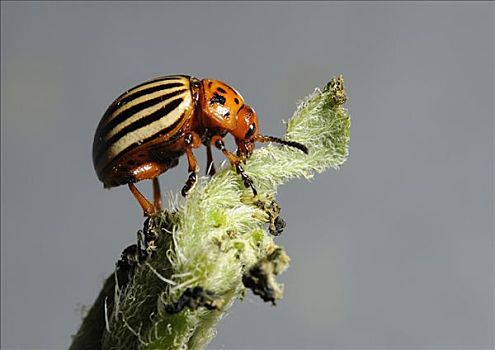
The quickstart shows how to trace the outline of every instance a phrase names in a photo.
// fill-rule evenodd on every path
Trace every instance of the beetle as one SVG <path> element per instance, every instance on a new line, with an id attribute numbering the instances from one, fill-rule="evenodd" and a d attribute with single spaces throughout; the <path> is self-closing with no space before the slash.
<path id="1" fill-rule="evenodd" d="M 241 165 L 251 156 L 256 142 L 274 142 L 296 148 L 308 154 L 307 147 L 297 142 L 259 134 L 257 114 L 244 100 L 240 93 L 225 83 L 217 80 L 207 79 L 200 80 L 188 75 L 168 75 L 144 82 L 124 92 L 109 106 L 100 121 L 95 132 L 92 152 L 94 168 L 105 189 L 127 184 L 131 192 L 143 209 L 144 216 L 150 216 L 161 209 L 161 197 L 158 176 L 178 164 L 179 159 L 183 154 L 187 156 L 189 176 L 181 192 L 184 197 L 194 186 L 197 180 L 199 169 L 193 150 L 202 144 L 206 146 L 207 156 L 207 175 L 213 175 L 215 171 L 211 148 L 212 144 L 223 153 L 242 178 L 245 186 L 250 187 L 255 195 L 257 193 L 252 181 L 245 173 Z M 150 178 L 153 182 L 153 204 L 143 196 L 134 183 Z M 229 132 L 234 137 L 237 148 L 236 155 L 226 149 L 223 139 Z"/>

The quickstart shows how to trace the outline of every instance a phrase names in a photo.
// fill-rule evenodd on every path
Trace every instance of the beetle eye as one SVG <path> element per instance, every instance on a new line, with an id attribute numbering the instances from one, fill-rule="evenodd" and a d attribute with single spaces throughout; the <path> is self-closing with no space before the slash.
<path id="1" fill-rule="evenodd" d="M 249 130 L 247 132 L 245 136 L 245 139 L 247 139 L 251 138 L 254 134 L 256 130 L 256 127 L 254 123 L 249 126 Z"/>

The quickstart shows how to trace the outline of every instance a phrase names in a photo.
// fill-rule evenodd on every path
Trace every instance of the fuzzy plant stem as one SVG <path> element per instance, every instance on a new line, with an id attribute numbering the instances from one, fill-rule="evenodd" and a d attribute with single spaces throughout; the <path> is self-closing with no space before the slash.
<path id="1" fill-rule="evenodd" d="M 273 243 L 273 235 L 279 234 L 284 224 L 279 217 L 280 208 L 275 200 L 277 187 L 290 179 L 301 177 L 308 179 L 329 168 L 338 168 L 347 158 L 350 133 L 350 117 L 342 106 L 347 99 L 342 76 L 331 80 L 323 89 L 317 89 L 301 103 L 287 125 L 286 139 L 308 146 L 309 154 L 291 147 L 272 144 L 257 149 L 243 167 L 258 191 L 257 197 L 244 186 L 240 176 L 229 166 L 223 168 L 210 179 L 200 178 L 198 184 L 185 199 L 177 197 L 168 209 L 148 219 L 141 233 L 141 246 L 134 245 L 125 250 L 113 275 L 109 277 L 96 301 L 83 321 L 81 328 L 73 338 L 70 350 L 93 349 L 203 349 L 215 335 L 216 325 L 235 300 L 243 297 L 248 289 L 273 304 L 282 297 L 283 288 L 274 278 L 288 267 L 289 258 L 282 248 Z"/>

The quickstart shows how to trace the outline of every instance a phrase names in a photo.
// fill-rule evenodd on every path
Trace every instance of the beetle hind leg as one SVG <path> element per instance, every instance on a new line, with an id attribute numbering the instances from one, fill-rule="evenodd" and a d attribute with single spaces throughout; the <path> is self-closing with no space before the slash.
<path id="1" fill-rule="evenodd" d="M 154 177 L 156 178 L 153 178 L 153 189 L 154 203 L 154 207 L 156 211 L 160 211 L 162 206 L 162 200 L 161 195 L 160 186 L 159 182 L 158 177 Z"/>
<path id="2" fill-rule="evenodd" d="M 152 215 L 156 212 L 156 208 L 155 207 L 150 201 L 146 199 L 142 193 L 138 190 L 134 183 L 129 183 L 128 185 L 131 192 L 138 202 L 142 208 L 143 210 L 143 214 L 146 218 Z"/>
<path id="3" fill-rule="evenodd" d="M 150 216 L 160 211 L 162 203 L 159 183 L 157 177 L 158 176 L 169 168 L 167 164 L 155 162 L 149 162 L 140 165 L 132 170 L 131 172 L 133 180 L 128 183 L 128 185 L 132 193 L 142 208 L 144 216 Z M 153 204 L 141 193 L 133 183 L 142 180 L 151 179 L 153 182 Z"/>
<path id="4" fill-rule="evenodd" d="M 153 194 L 154 200 L 152 204 L 137 188 L 134 183 L 129 183 L 128 185 L 131 192 L 136 199 L 143 210 L 143 215 L 146 217 L 152 216 L 161 210 L 162 202 L 160 188 L 158 179 L 155 177 L 153 180 Z"/>

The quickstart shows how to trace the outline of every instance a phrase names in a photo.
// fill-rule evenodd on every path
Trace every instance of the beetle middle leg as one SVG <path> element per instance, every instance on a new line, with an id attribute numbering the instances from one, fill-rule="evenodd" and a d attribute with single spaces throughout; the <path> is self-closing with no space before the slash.
<path id="1" fill-rule="evenodd" d="M 244 184 L 246 188 L 250 187 L 252 190 L 254 195 L 256 196 L 257 192 L 250 177 L 245 173 L 241 165 L 241 160 L 235 155 L 227 150 L 224 143 L 222 137 L 216 135 L 212 137 L 212 143 L 227 157 L 231 164 L 236 170 L 237 173 L 242 177 Z"/>
<path id="2" fill-rule="evenodd" d="M 187 181 L 182 189 L 181 194 L 185 197 L 196 184 L 197 180 L 197 176 L 199 168 L 198 169 L 197 161 L 192 151 L 192 149 L 200 146 L 201 142 L 200 137 L 195 133 L 190 133 L 185 136 L 184 141 L 186 145 L 186 153 L 188 162 L 188 166 L 189 176 Z"/>
<path id="3" fill-rule="evenodd" d="M 211 145 L 209 142 L 206 144 L 207 156 L 206 175 L 211 176 L 213 176 L 216 172 L 215 165 L 214 165 L 212 153 L 211 149 Z"/>

